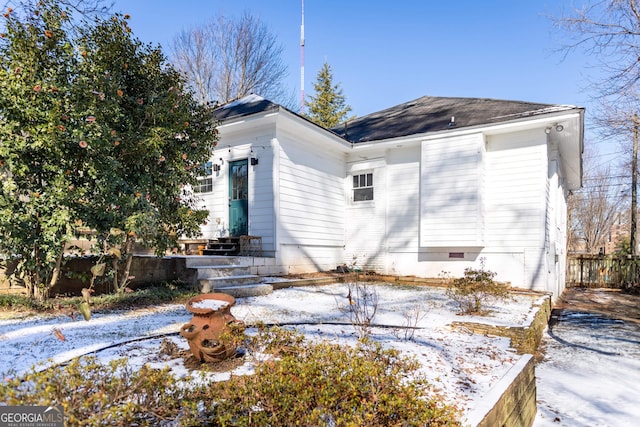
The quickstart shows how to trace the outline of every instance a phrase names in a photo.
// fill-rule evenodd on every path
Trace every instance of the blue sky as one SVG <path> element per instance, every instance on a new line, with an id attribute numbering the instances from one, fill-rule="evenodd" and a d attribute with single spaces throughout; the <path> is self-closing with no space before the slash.
<path id="1" fill-rule="evenodd" d="M 560 13 L 562 1 L 519 0 L 465 1 L 398 0 L 394 2 L 354 0 L 305 0 L 305 93 L 310 95 L 319 70 L 326 58 L 332 68 L 335 82 L 340 83 L 345 95 L 355 114 L 362 115 L 401 103 L 424 95 L 445 96 L 480 97 L 585 105 L 588 95 L 581 92 L 583 63 L 575 55 L 562 62 L 562 56 L 554 51 L 561 43 L 560 34 L 555 33 L 547 15 Z M 181 1 L 149 0 L 121 0 L 116 2 L 115 9 L 132 15 L 130 23 L 136 35 L 144 41 L 167 46 L 180 30 L 203 24 L 218 13 L 236 16 L 247 10 L 262 19 L 284 46 L 284 59 L 289 69 L 291 90 L 298 90 L 300 85 L 300 48 L 301 0 L 185 0 Z"/>
<path id="2" fill-rule="evenodd" d="M 305 0 L 305 94 L 310 95 L 319 70 L 325 60 L 331 65 L 335 82 L 339 83 L 353 114 L 360 116 L 423 96 L 482 97 L 584 106 L 589 111 L 589 94 L 584 90 L 588 77 L 594 70 L 588 67 L 590 59 L 578 52 L 565 58 L 557 51 L 562 44 L 562 34 L 556 31 L 549 16 L 559 16 L 581 2 L 576 0 L 459 0 L 455 1 L 413 0 L 379 1 L 367 0 Z M 283 58 L 289 69 L 289 84 L 299 100 L 301 0 L 116 0 L 114 10 L 132 15 L 130 23 L 136 36 L 145 42 L 158 43 L 166 47 L 181 30 L 200 25 L 219 13 L 237 17 L 246 10 L 259 17 L 277 37 L 284 47 Z"/>

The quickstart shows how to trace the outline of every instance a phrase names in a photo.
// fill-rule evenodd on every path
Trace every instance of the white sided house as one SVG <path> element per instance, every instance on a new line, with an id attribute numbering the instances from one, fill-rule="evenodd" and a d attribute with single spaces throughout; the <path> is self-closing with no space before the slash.
<path id="1" fill-rule="evenodd" d="M 330 131 L 279 105 L 253 94 L 216 109 L 221 140 L 198 190 L 211 216 L 202 230 L 204 238 L 239 235 L 261 236 L 263 257 L 270 258 L 268 274 L 287 274 L 333 270 L 344 264 L 389 275 L 435 278 L 446 272 L 451 277 L 462 276 L 466 267 L 479 267 L 482 258 L 487 269 L 497 273 L 496 279 L 510 282 L 512 286 L 560 294 L 564 287 L 566 257 L 567 193 L 581 187 L 584 108 L 488 99 L 424 97 L 344 123 Z"/>

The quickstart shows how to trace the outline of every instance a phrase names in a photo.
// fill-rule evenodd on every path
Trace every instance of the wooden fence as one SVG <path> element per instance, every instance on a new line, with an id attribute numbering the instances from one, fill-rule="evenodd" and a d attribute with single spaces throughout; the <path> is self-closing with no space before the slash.
<path id="1" fill-rule="evenodd" d="M 593 255 L 580 255 L 576 256 L 569 256 L 567 262 L 567 268 L 566 287 L 585 287 L 624 288 L 628 286 L 640 283 L 640 256 L 614 255 L 603 256 Z"/>

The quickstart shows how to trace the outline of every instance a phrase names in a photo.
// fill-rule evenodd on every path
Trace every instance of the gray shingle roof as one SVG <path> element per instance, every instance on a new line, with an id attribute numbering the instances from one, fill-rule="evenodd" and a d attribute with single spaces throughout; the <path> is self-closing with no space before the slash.
<path id="1" fill-rule="evenodd" d="M 577 107 L 566 105 L 559 105 L 480 98 L 462 98 L 426 96 L 377 112 L 351 120 L 329 130 L 352 143 L 381 140 L 417 134 L 503 122 L 553 112 L 569 110 Z M 225 120 L 279 109 L 283 107 L 257 95 L 249 95 L 238 100 L 222 106 L 215 110 L 214 115 L 218 120 Z M 450 124 L 453 116 L 455 125 Z"/>
<path id="2" fill-rule="evenodd" d="M 224 105 L 214 110 L 214 117 L 219 120 L 231 119 L 237 117 L 246 116 L 270 110 L 277 110 L 280 106 L 275 103 L 257 95 L 251 94 L 237 100 Z"/>
<path id="3" fill-rule="evenodd" d="M 379 140 L 437 131 L 495 123 L 556 111 L 571 110 L 574 106 L 544 104 L 527 102 L 476 98 L 459 98 L 426 96 L 346 122 L 332 129 L 333 132 L 354 143 Z M 453 116 L 455 125 L 450 125 Z"/>

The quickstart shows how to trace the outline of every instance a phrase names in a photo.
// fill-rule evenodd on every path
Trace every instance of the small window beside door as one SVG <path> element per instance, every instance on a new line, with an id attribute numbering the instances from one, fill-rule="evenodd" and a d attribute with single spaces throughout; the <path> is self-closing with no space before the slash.
<path id="1" fill-rule="evenodd" d="M 208 162 L 200 167 L 200 175 L 198 178 L 198 184 L 195 185 L 194 189 L 196 193 L 207 193 L 213 191 L 213 183 L 212 172 L 213 166 L 212 162 Z"/>
<path id="2" fill-rule="evenodd" d="M 362 174 L 353 175 L 353 202 L 372 201 L 374 197 L 373 178 L 373 173 L 364 173 Z"/>

